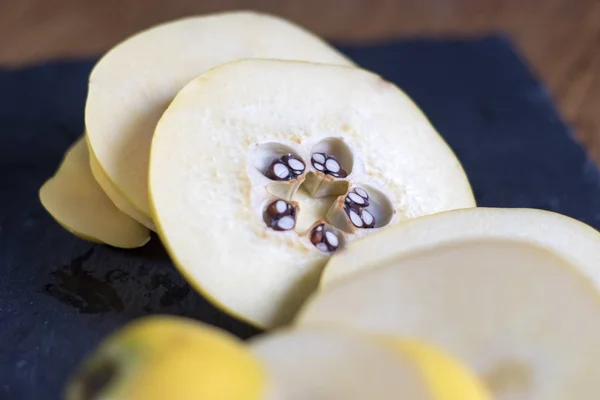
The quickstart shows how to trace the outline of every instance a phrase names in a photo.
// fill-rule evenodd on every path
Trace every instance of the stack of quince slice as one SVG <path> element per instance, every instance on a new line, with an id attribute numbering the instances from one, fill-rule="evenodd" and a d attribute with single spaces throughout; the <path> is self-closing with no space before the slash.
<path id="1" fill-rule="evenodd" d="M 243 345 L 224 332 L 190 321 L 160 316 L 136 323 L 110 337 L 69 386 L 70 399 L 101 399 L 203 398 L 210 399 L 469 399 L 598 400 L 600 392 L 600 234 L 591 227 L 567 217 L 541 210 L 477 208 L 467 179 L 459 161 L 419 108 L 398 88 L 350 61 L 313 34 L 275 16 L 243 11 L 189 18 L 161 25 L 131 37 L 108 52 L 91 72 L 85 115 L 85 134 L 69 149 L 58 171 L 40 190 L 41 201 L 58 222 L 82 238 L 124 248 L 143 246 L 155 229 L 177 267 L 196 289 L 229 313 L 256 326 L 274 330 Z"/>

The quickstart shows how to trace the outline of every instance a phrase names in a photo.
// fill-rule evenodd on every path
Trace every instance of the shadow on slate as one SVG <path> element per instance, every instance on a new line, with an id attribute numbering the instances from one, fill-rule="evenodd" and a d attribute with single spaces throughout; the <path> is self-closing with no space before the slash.
<path id="1" fill-rule="evenodd" d="M 0 70 L 0 284 L 0 398 L 53 399 L 58 397 L 69 374 L 106 334 L 136 317 L 156 313 L 186 315 L 224 328 L 245 339 L 257 332 L 223 314 L 194 292 L 174 269 L 156 237 L 143 249 L 124 251 L 79 240 L 64 230 L 42 209 L 37 196 L 38 188 L 56 169 L 65 150 L 82 132 L 87 78 L 94 60 L 52 63 L 19 70 Z M 509 42 L 500 36 L 468 40 L 415 40 L 360 47 L 339 47 L 362 66 L 373 70 L 402 87 L 425 112 L 460 158 L 471 180 L 479 205 L 503 207 L 534 207 L 560 212 L 600 228 L 600 181 L 598 173 L 557 113 L 546 91 L 536 80 L 514 52 Z"/>

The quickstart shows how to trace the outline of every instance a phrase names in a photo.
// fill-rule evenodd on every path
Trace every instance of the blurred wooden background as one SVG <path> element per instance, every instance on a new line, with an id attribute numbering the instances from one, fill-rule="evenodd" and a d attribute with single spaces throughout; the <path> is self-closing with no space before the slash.
<path id="1" fill-rule="evenodd" d="M 357 42 L 417 35 L 460 35 L 502 31 L 511 35 L 521 52 L 549 87 L 563 114 L 575 129 L 578 137 L 590 151 L 596 161 L 600 163 L 600 0 L 299 0 L 0 0 L 0 65 L 19 65 L 47 59 L 97 55 L 130 34 L 159 22 L 187 15 L 233 9 L 253 9 L 275 13 L 290 19 L 327 38 L 347 42 Z"/>

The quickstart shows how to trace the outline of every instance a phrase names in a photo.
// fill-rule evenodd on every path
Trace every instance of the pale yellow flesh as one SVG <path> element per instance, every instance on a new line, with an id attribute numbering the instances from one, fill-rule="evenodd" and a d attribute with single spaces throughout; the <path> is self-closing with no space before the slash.
<path id="1" fill-rule="evenodd" d="M 116 247 L 125 248 L 133 248 L 143 246 L 150 238 L 150 231 L 130 217 L 119 210 L 105 194 L 92 175 L 89 163 L 89 155 L 85 141 L 82 136 L 68 150 L 55 175 L 43 184 L 39 191 L 39 197 L 43 206 L 53 217 L 57 222 L 77 236 L 86 240 L 103 243 Z"/>
<path id="2" fill-rule="evenodd" d="M 291 400 L 328 400 L 333 399 L 356 400 L 367 400 L 371 399 L 384 400 L 408 399 L 413 400 L 438 400 L 432 396 L 419 367 L 412 358 L 364 336 L 341 331 L 317 329 L 279 330 L 250 341 L 250 346 L 256 356 L 265 363 L 267 369 L 277 384 L 282 399 Z"/>
<path id="3" fill-rule="evenodd" d="M 351 244 L 345 252 L 340 252 L 330 259 L 322 275 L 320 286 L 325 287 L 338 280 L 350 277 L 355 273 L 391 262 L 396 258 L 408 253 L 462 240 L 491 239 L 513 239 L 527 243 L 531 243 L 550 250 L 578 267 L 600 287 L 600 276 L 598 272 L 600 233 L 591 227 L 577 220 L 552 212 L 535 209 L 516 209 L 479 207 L 443 212 L 410 220 Z"/>
<path id="4" fill-rule="evenodd" d="M 343 327 L 371 333 L 415 337 L 438 346 L 465 363 L 484 382 L 496 400 L 559 400 L 568 399 L 591 400 L 600 398 L 598 371 L 600 367 L 600 299 L 597 289 L 576 267 L 547 251 L 534 246 L 513 241 L 488 240 L 460 242 L 390 260 L 387 265 L 360 272 L 330 285 L 310 299 L 296 320 L 298 325 Z"/>
<path id="5" fill-rule="evenodd" d="M 175 95 L 187 82 L 203 72 L 223 63 L 246 58 L 263 58 L 294 59 L 337 64 L 352 65 L 351 61 L 316 36 L 300 27 L 277 17 L 255 12 L 240 11 L 222 13 L 186 18 L 159 25 L 137 34 L 116 46 L 100 60 L 91 73 L 85 113 L 85 120 L 90 142 L 101 166 L 109 178 L 129 202 L 150 220 L 151 215 L 148 199 L 147 174 L 151 141 L 156 123 Z"/>
<path id="6" fill-rule="evenodd" d="M 262 60 L 245 60 L 215 68 L 191 82 L 177 95 L 159 122 L 153 139 L 149 182 L 155 222 L 162 239 L 176 265 L 195 287 L 225 310 L 255 325 L 267 328 L 288 323 L 304 300 L 317 286 L 321 270 L 328 256 L 298 238 L 296 232 L 275 232 L 267 228 L 262 217 L 262 208 L 254 199 L 266 191 L 264 182 L 249 177 L 261 174 L 255 169 L 251 156 L 257 144 L 275 142 L 294 147 L 305 161 L 310 159 L 311 146 L 329 137 L 341 138 L 353 149 L 356 166 L 348 180 L 383 187 L 394 207 L 392 223 L 444 210 L 474 206 L 473 196 L 466 177 L 457 159 L 422 113 L 402 91 L 373 73 L 355 68 L 286 61 Z"/>
<path id="7" fill-rule="evenodd" d="M 107 360 L 118 363 L 118 372 L 94 399 L 127 400 L 157 400 L 170 399 L 185 400 L 212 399 L 235 400 L 265 400 L 269 391 L 266 372 L 262 364 L 241 341 L 226 332 L 207 325 L 177 317 L 155 316 L 136 321 L 119 330 L 105 340 L 96 352 L 89 358 L 69 384 L 67 391 L 67 400 L 82 400 L 86 378 L 96 366 Z"/>
<path id="8" fill-rule="evenodd" d="M 156 228 L 153 223 L 153 222 L 138 210 L 122 195 L 117 187 L 112 183 L 103 170 L 95 156 L 92 150 L 88 143 L 88 148 L 90 160 L 90 166 L 92 174 L 96 181 L 117 208 L 151 230 L 156 232 Z"/>

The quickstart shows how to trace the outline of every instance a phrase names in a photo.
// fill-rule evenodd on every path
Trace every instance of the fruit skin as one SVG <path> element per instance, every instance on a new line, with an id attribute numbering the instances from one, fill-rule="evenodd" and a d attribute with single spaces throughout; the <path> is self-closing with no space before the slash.
<path id="1" fill-rule="evenodd" d="M 114 400 L 161 400 L 165 399 L 190 400 L 206 399 L 245 400 L 265 399 L 267 388 L 267 376 L 261 363 L 244 345 L 239 339 L 222 330 L 205 324 L 181 317 L 159 315 L 138 319 L 110 335 L 82 366 L 69 383 L 66 392 L 67 400 L 109 399 Z M 108 362 L 114 363 L 117 371 L 105 387 L 92 397 L 85 397 L 82 382 L 91 376 L 94 369 Z"/>
<path id="2" fill-rule="evenodd" d="M 412 358 L 419 367 L 432 395 L 435 400 L 491 400 L 491 396 L 486 388 L 470 370 L 458 360 L 454 358 L 432 345 L 421 340 L 415 339 L 398 338 L 384 335 L 376 335 L 375 337 L 387 345 Z"/>
<path id="3" fill-rule="evenodd" d="M 183 18 L 159 24 L 131 36 L 108 51 L 99 61 L 90 74 L 88 95 L 85 110 L 85 121 L 91 144 L 102 167 L 107 175 L 128 201 L 148 219 L 152 217 L 148 202 L 147 173 L 150 144 L 156 123 L 175 95 L 189 81 L 203 72 L 223 63 L 241 59 L 252 58 L 296 59 L 346 65 L 355 65 L 352 61 L 320 38 L 305 29 L 279 17 L 265 13 L 245 10 L 223 12 Z"/>
<path id="4" fill-rule="evenodd" d="M 339 280 L 343 280 L 357 273 L 384 265 L 406 254 L 453 242 L 477 239 L 512 239 L 538 245 L 551 251 L 576 265 L 600 287 L 600 277 L 597 273 L 597 250 L 600 246 L 600 233 L 588 225 L 569 217 L 553 212 L 538 209 L 477 207 L 446 211 L 409 220 L 401 223 L 351 244 L 331 258 L 325 268 L 319 286 L 325 288 Z"/>
<path id="5" fill-rule="evenodd" d="M 79 238 L 96 243 L 102 243 L 121 248 L 134 248 L 144 246 L 150 239 L 150 232 L 136 221 L 120 211 L 105 194 L 94 179 L 89 166 L 89 155 L 83 135 L 70 146 L 55 174 L 43 184 L 39 190 L 39 197 L 43 206 L 59 224 Z"/>
<path id="6" fill-rule="evenodd" d="M 99 163 L 90 145 L 86 134 L 86 141 L 88 149 L 90 161 L 90 166 L 93 177 L 113 203 L 120 210 L 151 230 L 156 232 L 156 228 L 153 222 L 148 218 L 130 202 L 126 198 L 125 196 L 110 179 Z"/>

